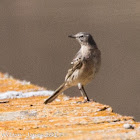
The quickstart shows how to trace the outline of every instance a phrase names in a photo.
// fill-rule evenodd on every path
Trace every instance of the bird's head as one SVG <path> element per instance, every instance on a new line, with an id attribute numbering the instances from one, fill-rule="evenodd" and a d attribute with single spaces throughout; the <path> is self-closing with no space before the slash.
<path id="1" fill-rule="evenodd" d="M 84 32 L 80 32 L 74 35 L 70 35 L 67 37 L 74 38 L 82 45 L 96 45 L 95 41 L 94 41 L 92 36 L 88 33 Z"/>

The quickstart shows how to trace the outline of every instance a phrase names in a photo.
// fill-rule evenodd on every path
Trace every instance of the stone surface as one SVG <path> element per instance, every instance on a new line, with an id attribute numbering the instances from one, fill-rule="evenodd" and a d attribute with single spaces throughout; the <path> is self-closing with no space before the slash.
<path id="1" fill-rule="evenodd" d="M 19 139 L 24 139 L 28 140 L 33 139 L 58 139 L 67 140 L 65 139 L 72 140 L 104 140 L 108 139 L 123 140 L 128 139 L 132 140 L 136 140 L 140 139 L 140 123 L 133 120 L 133 117 L 125 116 L 120 115 L 113 112 L 111 106 L 101 104 L 96 102 L 85 103 L 79 102 L 83 100 L 82 97 L 76 97 L 70 98 L 62 94 L 58 99 L 51 103 L 47 105 L 43 104 L 44 100 L 49 96 L 35 96 L 27 98 L 17 98 L 0 100 L 0 139 L 8 139 L 12 140 Z M 34 91 L 34 92 L 44 90 L 46 89 L 33 85 L 28 82 L 13 79 L 13 78 L 3 74 L 0 74 L 0 90 L 1 94 L 2 94 L 8 91 L 19 91 L 23 92 Z"/>

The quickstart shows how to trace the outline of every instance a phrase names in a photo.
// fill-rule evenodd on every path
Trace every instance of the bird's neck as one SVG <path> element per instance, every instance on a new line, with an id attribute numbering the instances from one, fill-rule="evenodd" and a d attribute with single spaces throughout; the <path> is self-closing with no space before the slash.
<path id="1" fill-rule="evenodd" d="M 88 44 L 81 44 L 81 50 L 87 51 L 92 50 L 90 51 L 97 49 L 97 46 L 96 45 L 92 45 L 87 43 Z"/>
<path id="2" fill-rule="evenodd" d="M 94 46 L 88 45 L 81 45 L 81 49 L 80 50 L 83 56 L 85 56 L 89 54 L 92 54 L 97 47 L 95 48 Z"/>
<path id="3" fill-rule="evenodd" d="M 92 49 L 97 49 L 97 46 L 94 40 L 92 38 L 87 41 L 89 42 L 80 42 L 81 46 L 81 48 Z"/>
<path id="4" fill-rule="evenodd" d="M 96 48 L 96 43 L 92 37 L 90 36 L 88 39 L 88 45 L 95 46 Z"/>

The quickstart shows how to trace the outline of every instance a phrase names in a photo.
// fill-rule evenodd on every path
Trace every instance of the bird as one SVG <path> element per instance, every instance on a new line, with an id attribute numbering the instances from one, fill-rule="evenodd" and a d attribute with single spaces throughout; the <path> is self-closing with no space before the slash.
<path id="1" fill-rule="evenodd" d="M 92 35 L 86 32 L 80 32 L 74 35 L 69 35 L 68 37 L 76 39 L 79 43 L 80 45 L 80 49 L 75 56 L 71 63 L 72 66 L 71 67 L 68 71 L 65 77 L 64 83 L 60 85 L 49 98 L 45 100 L 44 104 L 46 104 L 50 103 L 56 99 L 59 95 L 69 88 L 74 86 L 78 86 L 78 88 L 80 91 L 80 92 L 84 99 L 84 103 L 89 102 L 90 102 L 90 100 L 84 88 L 84 86 L 91 82 L 92 80 L 99 71 L 101 63 L 101 53 L 96 44 L 96 43 L 93 38 Z"/>

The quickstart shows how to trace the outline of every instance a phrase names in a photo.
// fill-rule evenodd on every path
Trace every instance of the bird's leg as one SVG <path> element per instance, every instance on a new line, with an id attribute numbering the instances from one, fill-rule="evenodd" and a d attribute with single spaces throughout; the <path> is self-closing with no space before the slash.
<path id="1" fill-rule="evenodd" d="M 83 85 L 80 84 L 82 83 L 78 83 L 78 87 L 84 99 L 84 102 L 89 102 L 90 101 L 87 95 L 83 86 Z"/>
<path id="2" fill-rule="evenodd" d="M 87 95 L 86 90 L 85 92 L 84 86 L 82 86 L 82 90 L 84 94 L 84 102 L 89 102 L 90 101 L 88 96 Z"/>

